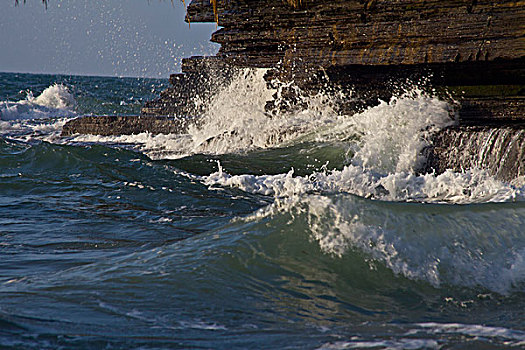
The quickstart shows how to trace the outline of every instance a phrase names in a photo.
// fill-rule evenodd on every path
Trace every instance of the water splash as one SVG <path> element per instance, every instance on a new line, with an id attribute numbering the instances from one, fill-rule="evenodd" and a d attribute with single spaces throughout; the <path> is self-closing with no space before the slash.
<path id="1" fill-rule="evenodd" d="M 525 132 L 521 127 L 463 127 L 448 129 L 437 135 L 437 149 L 429 149 L 431 166 L 440 169 L 446 166 L 455 169 L 483 168 L 498 179 L 517 182 L 523 182 L 523 175 L 525 175 L 524 153 L 525 145 Z"/>
<path id="2" fill-rule="evenodd" d="M 0 102 L 0 120 L 42 119 L 45 118 L 58 118 L 71 117 L 75 115 L 74 109 L 76 105 L 76 101 L 65 85 L 59 84 L 53 84 L 44 90 L 39 96 L 35 97 L 31 91 L 28 92 L 26 99 L 15 102 L 6 101 Z"/>

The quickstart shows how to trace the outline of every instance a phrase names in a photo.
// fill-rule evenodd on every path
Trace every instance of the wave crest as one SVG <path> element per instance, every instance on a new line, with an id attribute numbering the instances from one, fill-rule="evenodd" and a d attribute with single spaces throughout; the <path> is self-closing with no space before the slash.
<path id="1" fill-rule="evenodd" d="M 57 118 L 70 117 L 75 115 L 74 109 L 76 106 L 76 100 L 65 85 L 61 84 L 53 84 L 44 90 L 39 96 L 35 97 L 32 92 L 28 92 L 26 99 L 15 102 L 9 101 L 0 102 L 0 120 L 40 119 L 45 118 Z"/>

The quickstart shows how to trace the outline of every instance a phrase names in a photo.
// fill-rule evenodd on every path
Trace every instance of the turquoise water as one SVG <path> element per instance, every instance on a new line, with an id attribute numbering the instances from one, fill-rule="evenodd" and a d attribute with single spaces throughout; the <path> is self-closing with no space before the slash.
<path id="1" fill-rule="evenodd" d="M 351 118 L 335 118 L 312 102 L 310 112 L 286 117 L 277 124 L 260 124 L 249 104 L 214 107 L 232 125 L 249 115 L 242 132 L 226 133 L 210 123 L 183 136 L 132 136 L 125 138 L 59 137 L 61 126 L 66 119 L 83 114 L 135 114 L 141 103 L 166 87 L 166 81 L 111 78 L 0 74 L 0 112 L 21 105 L 27 106 L 0 122 L 0 343 L 2 349 L 58 349 L 267 348 L 334 349 L 519 348 L 525 346 L 525 205 L 520 184 L 503 184 L 482 173 L 417 176 L 403 161 L 404 150 L 391 134 L 380 128 L 369 134 L 358 127 L 379 128 L 390 118 L 434 114 L 436 126 L 442 103 L 421 96 L 390 103 Z M 31 90 L 36 98 L 57 82 L 62 88 L 52 91 L 63 103 L 41 98 L 40 104 L 29 103 L 23 90 Z M 261 143 L 256 137 L 273 131 L 288 138 L 268 137 Z M 391 132 L 413 134 L 395 124 Z M 239 90 L 229 92 L 239 101 Z M 250 135 L 248 124 L 258 124 Z M 205 132 L 207 143 L 198 141 Z M 231 112 L 245 109 L 245 115 Z M 385 131 L 385 138 L 373 139 Z M 221 117 L 212 113 L 215 123 Z"/>

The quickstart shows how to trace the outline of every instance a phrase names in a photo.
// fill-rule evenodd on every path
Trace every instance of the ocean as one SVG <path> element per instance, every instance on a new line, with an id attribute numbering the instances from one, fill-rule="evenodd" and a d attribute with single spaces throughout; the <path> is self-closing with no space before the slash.
<path id="1" fill-rule="evenodd" d="M 333 104 L 334 98 L 357 98 L 324 93 L 304 99 L 301 110 L 268 115 L 264 107 L 267 101 L 280 93 L 265 86 L 262 70 L 246 70 L 212 97 L 200 123 L 183 135 L 59 136 L 65 121 L 81 115 L 139 115 L 141 103 L 156 96 L 169 85 L 167 80 L 1 73 L 0 82 L 0 349 L 155 349 L 178 348 L 229 349 L 516 349 L 525 347 L 525 181 L 501 182 L 480 169 L 421 175 L 422 153 L 432 133 L 454 122 L 452 106 L 415 88 L 356 115 L 339 115 Z"/>

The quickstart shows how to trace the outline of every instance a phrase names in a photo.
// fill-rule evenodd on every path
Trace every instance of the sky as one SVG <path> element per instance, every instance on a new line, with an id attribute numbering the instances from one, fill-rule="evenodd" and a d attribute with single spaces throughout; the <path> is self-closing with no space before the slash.
<path id="1" fill-rule="evenodd" d="M 49 0 L 47 11 L 40 0 L 28 0 L 15 8 L 15 0 L 1 0 L 0 5 L 0 72 L 11 72 L 146 77 L 167 78 L 171 73 L 180 72 L 180 63 L 182 58 L 194 55 L 212 55 L 218 50 L 218 45 L 209 42 L 211 35 L 216 29 L 215 24 L 192 23 L 191 27 L 184 21 L 185 11 L 184 4 L 179 0 L 146 0 Z"/>

